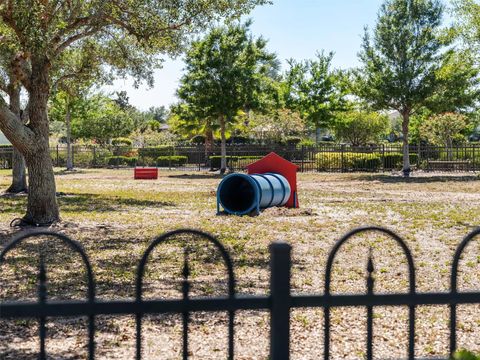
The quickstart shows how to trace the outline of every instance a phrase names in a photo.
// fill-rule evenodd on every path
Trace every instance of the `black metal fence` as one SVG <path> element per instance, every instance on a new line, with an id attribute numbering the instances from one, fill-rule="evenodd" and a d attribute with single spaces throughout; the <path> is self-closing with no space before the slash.
<path id="1" fill-rule="evenodd" d="M 416 307 L 422 305 L 448 305 L 450 309 L 450 356 L 457 350 L 457 306 L 463 304 L 480 304 L 480 290 L 475 292 L 459 292 L 457 284 L 460 259 L 467 245 L 480 234 L 480 229 L 471 232 L 460 244 L 456 250 L 451 268 L 450 292 L 441 293 L 417 293 L 416 288 L 416 275 L 414 261 L 409 248 L 399 236 L 388 229 L 376 227 L 365 227 L 351 231 L 338 241 L 329 254 L 325 274 L 324 294 L 302 295 L 292 295 L 290 286 L 291 248 L 287 243 L 277 242 L 270 245 L 270 295 L 249 297 L 237 294 L 233 264 L 228 252 L 217 239 L 208 234 L 193 230 L 180 230 L 164 234 L 151 243 L 141 258 L 137 271 L 135 300 L 103 301 L 96 299 L 94 274 L 88 257 L 80 244 L 61 234 L 43 231 L 21 234 L 6 245 L 0 254 L 0 267 L 4 263 L 6 256 L 26 239 L 44 236 L 53 237 L 62 241 L 80 255 L 86 268 L 88 281 L 88 296 L 86 301 L 48 301 L 47 296 L 47 277 L 43 256 L 40 257 L 38 280 L 38 300 L 34 302 L 0 302 L 0 320 L 31 318 L 38 319 L 38 335 L 40 340 L 39 359 L 47 359 L 45 341 L 48 335 L 46 325 L 46 318 L 88 316 L 88 359 L 95 359 L 95 318 L 99 315 L 112 315 L 129 314 L 136 316 L 136 359 L 142 359 L 142 318 L 149 314 L 177 313 L 183 316 L 183 338 L 182 343 L 183 359 L 189 359 L 189 333 L 190 315 L 195 312 L 228 312 L 228 359 L 234 359 L 235 313 L 240 310 L 268 310 L 270 314 L 270 360 L 290 359 L 290 310 L 297 308 L 322 308 L 324 312 L 324 359 L 330 359 L 331 331 L 330 309 L 340 307 L 363 307 L 367 308 L 366 335 L 366 359 L 372 359 L 375 338 L 373 334 L 373 308 L 377 306 L 404 306 L 409 308 L 408 325 L 408 359 L 415 359 Z M 189 247 L 184 246 L 183 265 L 182 299 L 177 300 L 143 299 L 143 280 L 146 266 L 153 251 L 157 246 L 183 234 L 191 235 L 208 241 L 218 249 L 227 269 L 228 296 L 211 298 L 190 297 Z M 338 295 L 331 292 L 332 267 L 338 251 L 353 236 L 366 232 L 378 232 L 391 238 L 400 246 L 407 261 L 408 269 L 408 292 L 396 294 L 378 294 L 374 293 L 375 273 L 374 263 L 371 254 L 368 260 L 366 281 L 368 293 L 353 295 Z"/>
<path id="2" fill-rule="evenodd" d="M 8 169 L 12 168 L 12 165 L 13 151 L 11 148 L 5 147 L 0 146 L 0 169 Z"/>
<path id="3" fill-rule="evenodd" d="M 384 144 L 373 146 L 355 147 L 346 145 L 327 143 L 313 146 L 261 145 L 228 145 L 227 150 L 227 165 L 231 170 L 242 171 L 249 164 L 273 151 L 298 165 L 301 172 L 343 172 L 366 171 L 374 172 L 398 170 L 402 169 L 402 146 L 397 144 Z M 215 146 L 207 151 L 204 146 L 166 146 L 143 148 L 104 146 L 72 146 L 73 165 L 78 168 L 113 167 L 156 166 L 161 168 L 194 171 L 216 169 L 220 168 L 220 158 L 221 150 L 219 146 Z M 422 169 L 428 171 L 447 171 L 451 172 L 480 171 L 480 144 L 468 143 L 448 149 L 440 146 L 424 145 L 410 145 L 410 161 L 414 169 Z M 64 145 L 51 148 L 51 155 L 54 166 L 66 167 L 67 149 Z M 11 168 L 11 149 L 0 147 L 0 168 Z"/>

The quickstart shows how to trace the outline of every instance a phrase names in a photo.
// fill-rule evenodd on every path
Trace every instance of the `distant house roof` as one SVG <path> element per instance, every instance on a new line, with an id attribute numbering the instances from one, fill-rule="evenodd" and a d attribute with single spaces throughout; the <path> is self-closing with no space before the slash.
<path id="1" fill-rule="evenodd" d="M 0 145 L 10 144 L 10 143 L 2 132 L 0 130 Z"/>

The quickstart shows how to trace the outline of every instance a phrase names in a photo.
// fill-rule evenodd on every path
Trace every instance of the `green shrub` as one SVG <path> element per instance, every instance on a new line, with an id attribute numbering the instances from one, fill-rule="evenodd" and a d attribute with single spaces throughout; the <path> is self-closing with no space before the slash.
<path id="1" fill-rule="evenodd" d="M 116 156 L 112 156 L 107 158 L 107 161 L 108 165 L 113 166 L 135 166 L 137 161 L 136 157 Z"/>
<path id="2" fill-rule="evenodd" d="M 140 157 L 144 157 L 157 158 L 160 156 L 171 156 L 175 155 L 175 148 L 172 146 L 167 145 L 163 145 L 161 146 L 151 147 L 138 149 L 138 156 Z"/>
<path id="3" fill-rule="evenodd" d="M 477 355 L 471 352 L 465 350 L 461 350 L 456 352 L 453 357 L 453 360 L 480 360 L 480 355 Z"/>
<path id="4" fill-rule="evenodd" d="M 383 165 L 385 169 L 398 169 L 402 168 L 403 162 L 403 154 L 401 153 L 385 153 L 383 156 Z M 418 154 L 412 154 L 411 152 L 409 156 L 410 160 L 410 164 L 417 164 L 418 162 Z"/>
<path id="5" fill-rule="evenodd" d="M 206 140 L 206 137 L 203 135 L 197 135 L 193 137 L 190 140 L 191 143 L 197 145 L 201 145 L 205 144 Z"/>
<path id="6" fill-rule="evenodd" d="M 122 137 L 118 137 L 120 138 L 114 138 L 112 141 L 112 145 L 115 146 L 125 146 L 130 147 L 133 145 L 133 141 L 131 139 Z"/>
<path id="7" fill-rule="evenodd" d="M 261 156 L 226 156 L 227 166 L 228 167 L 234 167 L 232 168 L 238 167 L 238 164 L 240 161 L 245 162 L 248 160 L 249 162 L 253 162 L 262 158 Z M 215 169 L 219 169 L 221 166 L 221 156 L 210 156 L 209 158 L 211 163 L 211 167 Z"/>
<path id="8" fill-rule="evenodd" d="M 239 136 L 233 136 L 229 139 L 227 141 L 228 144 L 247 144 L 251 143 L 251 139 L 245 136 L 237 135 Z"/>
<path id="9" fill-rule="evenodd" d="M 93 165 L 94 161 L 93 151 L 89 149 L 81 149 L 81 151 L 79 151 L 75 150 L 73 154 L 73 162 L 75 167 L 86 168 L 87 168 Z"/>
<path id="10" fill-rule="evenodd" d="M 300 137 L 290 136 L 285 139 L 284 143 L 289 146 L 295 146 L 301 143 L 304 140 Z"/>
<path id="11" fill-rule="evenodd" d="M 380 169 L 382 165 L 381 155 L 372 153 L 364 153 L 344 152 L 343 154 L 340 152 L 321 152 L 316 155 L 317 167 L 320 170 L 343 170 L 347 171 L 352 170 L 356 170 L 375 171 Z"/>
<path id="12" fill-rule="evenodd" d="M 297 145 L 302 146 L 308 147 L 315 146 L 315 141 L 311 139 L 307 139 L 309 138 L 305 139 L 302 139 L 300 143 Z"/>
<path id="13" fill-rule="evenodd" d="M 160 167 L 173 167 L 182 166 L 186 164 L 188 160 L 188 156 L 159 156 L 157 159 L 157 166 Z"/>

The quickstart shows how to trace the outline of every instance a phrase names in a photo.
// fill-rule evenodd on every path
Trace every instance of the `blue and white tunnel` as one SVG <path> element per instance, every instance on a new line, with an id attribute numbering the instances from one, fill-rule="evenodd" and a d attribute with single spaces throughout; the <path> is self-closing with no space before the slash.
<path id="1" fill-rule="evenodd" d="M 217 193 L 217 209 L 219 214 L 221 206 L 226 213 L 234 215 L 247 215 L 253 213 L 259 214 L 261 209 L 277 206 L 284 206 L 290 197 L 291 193 L 291 188 L 288 181 L 284 176 L 273 173 L 257 174 L 249 175 L 237 173 L 233 173 L 225 177 L 218 186 Z"/>

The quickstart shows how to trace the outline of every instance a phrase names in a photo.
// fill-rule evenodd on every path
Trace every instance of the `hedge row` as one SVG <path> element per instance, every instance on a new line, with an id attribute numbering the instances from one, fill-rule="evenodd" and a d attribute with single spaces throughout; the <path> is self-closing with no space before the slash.
<path id="1" fill-rule="evenodd" d="M 160 156 L 158 157 L 157 158 L 157 166 L 160 167 L 171 167 L 182 166 L 186 164 L 188 160 L 188 156 Z"/>
<path id="2" fill-rule="evenodd" d="M 137 162 L 138 158 L 134 157 L 120 156 L 112 156 L 107 158 L 107 161 L 108 165 L 113 166 L 135 166 Z"/>
<path id="3" fill-rule="evenodd" d="M 141 157 L 157 158 L 161 156 L 174 156 L 175 154 L 175 148 L 172 146 L 158 146 L 156 147 L 142 148 L 138 149 L 138 156 Z"/>
<path id="4" fill-rule="evenodd" d="M 387 153 L 383 155 L 375 153 L 335 152 L 326 152 L 316 154 L 316 161 L 318 170 L 344 169 L 345 170 L 361 170 L 374 171 L 382 169 L 392 169 L 401 168 L 403 161 L 403 155 L 400 153 Z M 418 159 L 418 154 L 410 154 L 410 160 L 411 164 L 416 164 Z"/>
<path id="5" fill-rule="evenodd" d="M 262 156 L 226 156 L 227 167 L 236 167 L 236 165 L 239 162 L 243 160 L 249 160 L 253 162 L 262 158 Z M 221 167 L 221 156 L 211 156 L 209 157 L 210 161 L 210 164 L 212 168 L 217 169 Z"/>

